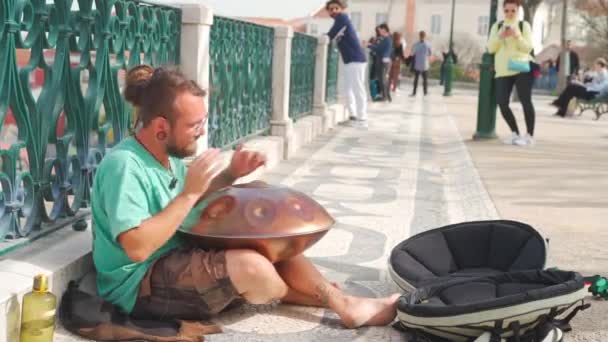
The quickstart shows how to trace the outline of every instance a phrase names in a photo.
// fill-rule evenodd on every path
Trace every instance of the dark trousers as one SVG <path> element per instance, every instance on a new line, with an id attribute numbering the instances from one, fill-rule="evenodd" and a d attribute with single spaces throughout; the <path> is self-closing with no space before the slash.
<path id="1" fill-rule="evenodd" d="M 414 81 L 413 90 L 412 94 L 415 95 L 417 91 L 418 81 L 420 75 L 422 75 L 423 81 L 423 90 L 425 95 L 427 94 L 428 90 L 428 72 L 426 71 L 420 71 L 416 70 L 415 73 Z"/>
<path id="2" fill-rule="evenodd" d="M 513 87 L 515 85 L 519 99 L 523 107 L 528 134 L 533 137 L 534 133 L 535 123 L 535 110 L 532 101 L 532 89 L 534 81 L 533 73 L 529 72 L 506 77 L 502 77 L 496 78 L 496 97 L 497 103 L 505 120 L 512 131 L 518 134 L 520 133 L 518 127 L 515 117 L 509 105 L 511 93 L 512 93 Z"/>
<path id="3" fill-rule="evenodd" d="M 386 100 L 387 98 L 390 102 L 391 98 L 388 78 L 389 76 L 390 66 L 390 62 L 384 63 L 380 58 L 376 58 L 374 62 L 374 69 L 372 79 L 377 79 L 378 93 L 378 99 Z"/>
<path id="4" fill-rule="evenodd" d="M 389 73 L 391 65 L 391 62 L 382 62 L 379 68 L 378 82 L 379 86 L 379 92 L 382 96 L 383 99 L 387 99 L 390 101 L 392 101 L 390 89 L 389 77 Z"/>
<path id="5" fill-rule="evenodd" d="M 594 91 L 588 91 L 585 86 L 578 84 L 569 84 L 554 103 L 559 107 L 558 115 L 565 116 L 569 103 L 574 97 L 586 100 L 591 100 L 599 93 Z"/>

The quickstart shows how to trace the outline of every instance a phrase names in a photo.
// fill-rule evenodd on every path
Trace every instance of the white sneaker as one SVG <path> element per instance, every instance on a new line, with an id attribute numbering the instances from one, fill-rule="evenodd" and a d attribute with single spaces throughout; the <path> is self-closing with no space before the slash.
<path id="1" fill-rule="evenodd" d="M 525 143 L 525 145 L 532 146 L 536 145 L 535 144 L 535 141 L 533 137 L 528 134 L 527 134 L 521 138 Z"/>
<path id="2" fill-rule="evenodd" d="M 504 144 L 511 145 L 519 145 L 518 142 L 520 142 L 521 138 L 517 133 L 513 132 L 512 132 L 511 136 L 503 141 Z"/>
<path id="3" fill-rule="evenodd" d="M 355 127 L 365 129 L 369 128 L 368 127 L 368 122 L 365 120 L 357 120 Z"/>
<path id="4" fill-rule="evenodd" d="M 528 142 L 525 137 L 519 136 L 513 141 L 513 145 L 520 146 L 524 146 L 528 145 Z"/>

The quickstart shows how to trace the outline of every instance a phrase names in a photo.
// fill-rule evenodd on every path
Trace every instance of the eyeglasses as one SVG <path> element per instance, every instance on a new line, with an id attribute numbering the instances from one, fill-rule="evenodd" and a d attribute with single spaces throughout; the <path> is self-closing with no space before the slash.
<path id="1" fill-rule="evenodd" d="M 204 120 L 202 120 L 193 125 L 188 127 L 188 130 L 190 130 L 194 132 L 198 132 L 202 130 L 204 128 L 208 121 L 209 116 L 207 115 Z M 170 122 L 170 120 L 164 115 L 162 115 L 158 116 Z"/>
<path id="2" fill-rule="evenodd" d="M 194 126 L 193 125 L 193 130 L 196 132 L 198 132 L 202 130 L 205 125 L 206 125 L 208 120 L 208 115 L 205 119 L 199 122 Z"/>

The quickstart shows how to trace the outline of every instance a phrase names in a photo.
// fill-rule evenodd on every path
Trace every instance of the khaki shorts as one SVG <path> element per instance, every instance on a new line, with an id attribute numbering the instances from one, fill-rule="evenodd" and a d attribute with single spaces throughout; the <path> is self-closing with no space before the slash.
<path id="1" fill-rule="evenodd" d="M 141 283 L 138 298 L 131 316 L 142 319 L 160 319 L 204 320 L 225 309 L 231 304 L 239 304 L 243 302 L 227 274 L 225 251 L 207 251 L 199 249 L 187 249 L 175 251 L 157 260 L 150 268 Z"/>

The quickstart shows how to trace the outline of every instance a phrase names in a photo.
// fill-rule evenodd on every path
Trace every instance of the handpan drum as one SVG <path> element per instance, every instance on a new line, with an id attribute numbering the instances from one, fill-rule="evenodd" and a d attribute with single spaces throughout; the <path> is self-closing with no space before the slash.
<path id="1" fill-rule="evenodd" d="M 190 229 L 180 231 L 191 242 L 204 249 L 254 249 L 273 262 L 284 260 L 302 253 L 322 238 L 336 222 L 321 205 L 304 194 L 286 187 L 272 186 L 260 181 L 250 183 L 230 186 L 213 194 L 206 200 L 208 204 L 202 212 L 199 222 Z"/>

